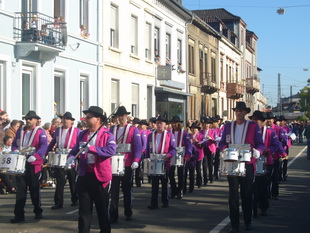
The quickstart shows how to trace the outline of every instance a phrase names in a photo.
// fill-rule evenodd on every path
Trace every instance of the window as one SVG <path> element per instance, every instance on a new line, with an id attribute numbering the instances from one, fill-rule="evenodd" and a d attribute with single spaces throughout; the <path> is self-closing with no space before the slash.
<path id="1" fill-rule="evenodd" d="M 145 26 L 145 58 L 150 60 L 151 58 L 151 25 L 148 23 L 146 23 Z"/>
<path id="2" fill-rule="evenodd" d="M 154 33 L 154 54 L 155 58 L 154 59 L 156 63 L 160 63 L 160 29 L 156 27 L 155 26 Z"/>
<path id="3" fill-rule="evenodd" d="M 178 39 L 177 42 L 177 61 L 178 65 L 182 65 L 182 40 Z"/>
<path id="4" fill-rule="evenodd" d="M 37 12 L 38 10 L 38 3 L 37 1 L 39 0 L 25 0 L 21 1 L 22 12 Z M 2 2 L 4 1 L 2 0 L 1 0 Z"/>
<path id="5" fill-rule="evenodd" d="M 189 69 L 189 73 L 193 74 L 195 73 L 194 66 L 194 46 L 190 45 L 188 45 L 188 55 Z"/>
<path id="6" fill-rule="evenodd" d="M 223 64 L 223 59 L 221 59 L 220 62 L 220 78 L 223 83 L 224 79 L 224 73 L 223 75 L 224 70 L 222 69 L 224 69 Z"/>
<path id="7" fill-rule="evenodd" d="M 65 111 L 65 72 L 61 71 L 55 71 L 54 74 L 54 101 L 57 105 L 56 107 L 57 113 L 64 113 Z"/>
<path id="8" fill-rule="evenodd" d="M 131 16 L 131 53 L 135 55 L 139 54 L 138 53 L 138 40 L 137 42 L 138 38 L 138 18 L 134 16 Z"/>
<path id="9" fill-rule="evenodd" d="M 207 77 L 207 73 L 204 72 L 203 62 L 204 54 L 203 56 L 203 52 L 200 48 L 199 51 L 199 69 L 201 82 L 203 82 L 204 77 Z"/>
<path id="10" fill-rule="evenodd" d="M 208 54 L 206 53 L 203 54 L 204 60 L 204 67 L 205 77 L 209 80 L 208 65 Z"/>
<path id="11" fill-rule="evenodd" d="M 84 25 L 85 27 L 84 33 L 89 33 L 89 0 L 80 0 L 80 25 Z"/>
<path id="12" fill-rule="evenodd" d="M 65 0 L 54 0 L 54 16 L 56 17 L 60 17 L 65 18 Z"/>
<path id="13" fill-rule="evenodd" d="M 166 48 L 166 65 L 171 65 L 171 38 L 170 34 L 166 34 L 165 42 Z"/>
<path id="14" fill-rule="evenodd" d="M 117 48 L 118 48 L 118 7 L 111 5 L 111 18 L 110 39 L 110 46 Z"/>
<path id="15" fill-rule="evenodd" d="M 212 55 L 211 60 L 211 72 L 212 82 L 216 82 L 216 61 L 215 56 Z"/>
<path id="16" fill-rule="evenodd" d="M 7 108 L 5 104 L 6 92 L 6 87 L 5 89 L 6 84 L 6 82 L 5 84 L 6 78 L 5 63 L 1 62 L 0 63 L 0 109 L 5 109 Z"/>
<path id="17" fill-rule="evenodd" d="M 82 111 L 89 108 L 89 100 L 88 95 L 89 97 L 88 86 L 88 78 L 90 78 L 86 75 L 81 75 L 80 78 L 80 114 L 81 118 L 83 116 L 83 112 Z"/>
<path id="18" fill-rule="evenodd" d="M 137 84 L 132 84 L 132 108 L 131 115 L 134 117 L 139 117 L 139 107 L 138 109 L 139 103 L 139 85 Z"/>
<path id="19" fill-rule="evenodd" d="M 29 110 L 34 110 L 35 108 L 34 104 L 35 94 L 34 85 L 35 87 L 35 71 L 34 67 L 28 66 L 23 66 L 22 69 L 22 79 L 21 77 L 22 83 L 21 96 L 22 110 L 22 114 L 23 116 L 27 114 Z"/>
<path id="20" fill-rule="evenodd" d="M 111 83 L 111 112 L 113 112 L 117 106 L 119 102 L 119 81 L 117 80 L 112 80 Z"/>
<path id="21" fill-rule="evenodd" d="M 147 107 L 148 105 L 147 110 L 147 117 L 148 119 L 152 117 L 153 115 L 152 107 L 153 105 L 153 87 L 151 86 L 147 86 Z"/>

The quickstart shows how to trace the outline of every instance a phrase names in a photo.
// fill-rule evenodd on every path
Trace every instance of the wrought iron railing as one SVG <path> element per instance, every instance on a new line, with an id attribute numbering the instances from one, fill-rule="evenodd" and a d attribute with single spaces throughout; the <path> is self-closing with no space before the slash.
<path id="1" fill-rule="evenodd" d="M 54 18 L 44 14 L 37 12 L 17 12 L 14 20 L 14 38 L 16 41 L 28 43 L 38 43 L 58 48 L 64 49 L 67 43 L 67 31 L 66 22 L 61 18 Z"/>

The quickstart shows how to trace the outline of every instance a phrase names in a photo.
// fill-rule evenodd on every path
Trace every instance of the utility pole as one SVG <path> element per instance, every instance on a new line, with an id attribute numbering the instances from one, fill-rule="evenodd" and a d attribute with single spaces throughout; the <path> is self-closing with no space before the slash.
<path id="1" fill-rule="evenodd" d="M 281 83 L 280 79 L 281 75 L 282 74 L 278 73 L 278 97 L 279 111 L 281 116 L 282 114 L 282 106 L 281 91 Z"/>
<path id="2" fill-rule="evenodd" d="M 292 99 L 293 99 L 292 94 L 292 86 L 290 86 L 290 102 L 292 103 L 293 102 Z"/>

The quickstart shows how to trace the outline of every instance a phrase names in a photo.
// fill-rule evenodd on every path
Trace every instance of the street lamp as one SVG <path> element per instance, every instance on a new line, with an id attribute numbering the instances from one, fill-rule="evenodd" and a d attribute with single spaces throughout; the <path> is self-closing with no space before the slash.
<path id="1" fill-rule="evenodd" d="M 284 15 L 285 13 L 285 9 L 280 7 L 281 8 L 277 9 L 277 13 L 280 15 Z"/>

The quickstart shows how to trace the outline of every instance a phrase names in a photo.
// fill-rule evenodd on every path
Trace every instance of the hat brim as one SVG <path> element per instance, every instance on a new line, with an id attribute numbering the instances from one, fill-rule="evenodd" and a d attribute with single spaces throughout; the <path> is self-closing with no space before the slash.
<path id="1" fill-rule="evenodd" d="M 232 108 L 233 111 L 237 110 L 235 109 L 246 110 L 248 114 L 249 112 L 250 114 L 251 109 L 249 108 L 244 108 L 246 109 L 242 108 L 243 109 L 239 108 Z"/>
<path id="2" fill-rule="evenodd" d="M 169 122 L 174 123 L 183 123 L 183 121 L 176 121 L 172 120 Z"/>
<path id="3" fill-rule="evenodd" d="M 92 114 L 96 117 L 98 117 L 102 119 L 102 121 L 105 121 L 106 120 L 106 116 L 98 113 L 99 112 L 95 112 L 87 110 L 85 110 L 81 111 L 86 115 L 87 113 L 91 113 Z"/>

